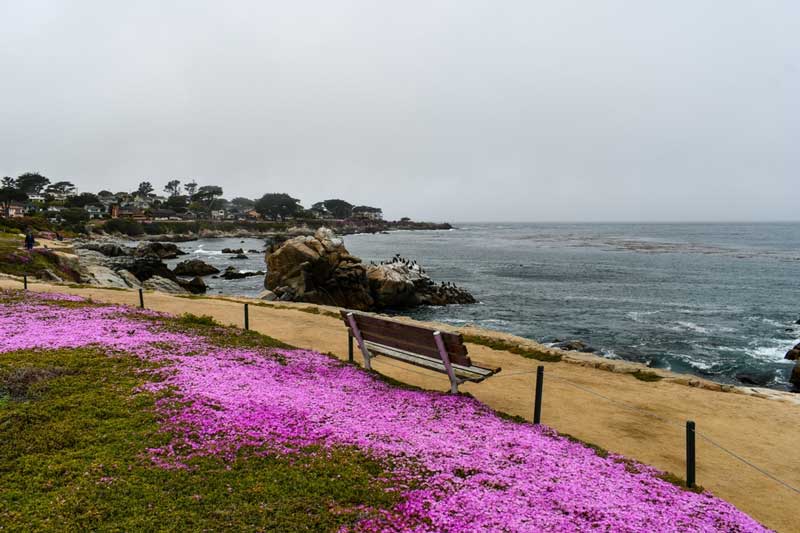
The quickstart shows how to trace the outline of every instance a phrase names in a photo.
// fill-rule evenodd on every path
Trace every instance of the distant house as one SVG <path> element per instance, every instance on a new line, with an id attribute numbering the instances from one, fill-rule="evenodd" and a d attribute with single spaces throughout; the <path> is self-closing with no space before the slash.
<path id="1" fill-rule="evenodd" d="M 110 205 L 109 210 L 110 217 L 113 219 L 118 218 L 120 215 L 120 205 L 115 203 L 115 204 Z"/>
<path id="2" fill-rule="evenodd" d="M 253 209 L 252 209 L 245 212 L 245 216 L 247 220 L 260 220 L 263 218 L 261 214 L 257 211 Z"/>
<path id="3" fill-rule="evenodd" d="M 102 218 L 106 213 L 106 209 L 103 207 L 95 205 L 88 205 L 83 208 L 89 215 L 90 219 Z"/>
<path id="4" fill-rule="evenodd" d="M 18 203 L 10 203 L 8 207 L 8 218 L 17 218 L 25 216 L 26 206 L 22 204 Z"/>
<path id="5" fill-rule="evenodd" d="M 313 218 L 317 219 L 330 220 L 335 218 L 333 214 L 324 207 L 311 207 L 308 211 Z"/>
<path id="6" fill-rule="evenodd" d="M 220 209 L 216 210 L 212 210 L 210 214 L 212 220 L 223 220 L 225 219 L 226 211 L 223 209 Z"/>
<path id="7" fill-rule="evenodd" d="M 147 221 L 148 217 L 142 210 L 138 209 L 132 209 L 127 207 L 125 208 L 120 208 L 118 211 L 118 218 L 128 218 L 132 219 L 136 221 L 143 222 Z"/>
<path id="8" fill-rule="evenodd" d="M 357 206 L 353 208 L 353 218 L 368 220 L 383 220 L 382 209 L 368 206 Z"/>
<path id="9" fill-rule="evenodd" d="M 166 209 L 158 208 L 156 209 L 150 209 L 150 215 L 154 221 L 181 220 L 176 211 L 170 209 Z"/>
<path id="10" fill-rule="evenodd" d="M 28 201 L 32 202 L 41 203 L 45 201 L 46 200 L 44 195 L 40 194 L 29 194 L 28 197 Z"/>

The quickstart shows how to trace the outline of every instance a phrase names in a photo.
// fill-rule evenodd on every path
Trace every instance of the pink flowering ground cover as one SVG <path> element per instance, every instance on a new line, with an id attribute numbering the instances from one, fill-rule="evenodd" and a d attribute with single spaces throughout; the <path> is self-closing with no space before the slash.
<path id="1" fill-rule="evenodd" d="M 372 509 L 365 502 L 363 518 L 345 529 L 361 531 L 713 531 L 726 532 L 767 531 L 761 525 L 731 505 L 707 493 L 692 493 L 661 479 L 657 470 L 613 456 L 600 457 L 591 449 L 544 428 L 504 420 L 473 398 L 393 387 L 366 372 L 321 354 L 304 350 L 219 347 L 200 336 L 160 327 L 157 314 L 119 306 L 61 306 L 45 300 L 74 301 L 74 297 L 38 294 L 0 306 L 0 353 L 28 350 L 101 346 L 111 357 L 126 353 L 159 366 L 143 389 L 155 393 L 170 390 L 170 395 L 160 395 L 156 407 L 162 416 L 162 431 L 172 436 L 166 445 L 144 451 L 158 468 L 179 470 L 189 468 L 192 459 L 214 456 L 237 462 L 243 450 L 256 450 L 258 454 L 289 456 L 351 446 L 383 462 L 391 473 L 392 490 L 400 491 L 400 503 L 389 509 Z"/>

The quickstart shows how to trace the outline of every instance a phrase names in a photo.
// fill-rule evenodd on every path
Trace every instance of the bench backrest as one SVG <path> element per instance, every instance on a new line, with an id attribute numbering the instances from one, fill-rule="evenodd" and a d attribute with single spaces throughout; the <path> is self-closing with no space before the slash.
<path id="1" fill-rule="evenodd" d="M 436 330 L 354 312 L 353 316 L 363 340 L 441 360 L 441 356 L 433 335 Z M 467 366 L 472 366 L 462 335 L 441 331 L 440 334 L 451 363 Z M 341 316 L 346 326 L 350 329 L 350 325 L 347 316 L 349 311 L 341 310 Z"/>

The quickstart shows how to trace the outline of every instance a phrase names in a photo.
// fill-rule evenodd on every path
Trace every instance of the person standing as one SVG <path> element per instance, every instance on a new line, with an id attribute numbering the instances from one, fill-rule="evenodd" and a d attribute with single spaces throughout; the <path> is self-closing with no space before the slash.
<path id="1" fill-rule="evenodd" d="M 31 232 L 30 231 L 26 233 L 25 240 L 25 248 L 29 251 L 33 249 L 35 242 L 34 238 Z"/>

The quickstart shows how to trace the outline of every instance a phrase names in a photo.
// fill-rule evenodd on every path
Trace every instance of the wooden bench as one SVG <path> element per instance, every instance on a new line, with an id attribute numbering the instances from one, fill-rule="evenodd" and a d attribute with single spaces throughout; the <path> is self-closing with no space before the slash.
<path id="1" fill-rule="evenodd" d="M 499 372 L 501 368 L 491 369 L 473 365 L 468 355 L 466 346 L 461 335 L 445 332 L 356 312 L 342 310 L 341 315 L 349 333 L 349 355 L 351 362 L 353 357 L 352 342 L 354 337 L 363 355 L 365 368 L 371 370 L 371 358 L 381 355 L 427 369 L 447 374 L 451 383 L 451 392 L 456 393 L 459 384 L 467 381 L 479 382 Z"/>

